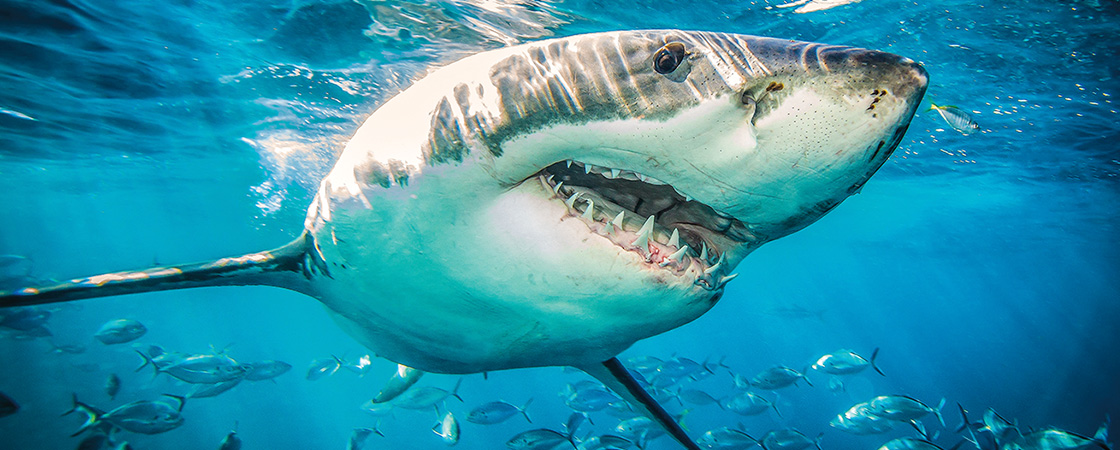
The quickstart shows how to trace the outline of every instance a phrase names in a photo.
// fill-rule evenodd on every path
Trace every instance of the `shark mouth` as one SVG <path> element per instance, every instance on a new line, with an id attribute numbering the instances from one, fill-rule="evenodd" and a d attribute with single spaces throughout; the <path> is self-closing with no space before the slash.
<path id="1" fill-rule="evenodd" d="M 544 188 L 552 192 L 554 199 L 564 203 L 570 217 L 575 217 L 584 222 L 591 232 L 603 236 L 626 251 L 634 252 L 653 268 L 671 271 L 680 276 L 696 273 L 695 285 L 711 291 L 720 289 L 738 274 L 728 274 L 732 267 L 725 259 L 726 252 L 758 240 L 740 220 L 692 199 L 665 182 L 630 170 L 610 168 L 568 160 L 552 164 L 534 175 Z"/>

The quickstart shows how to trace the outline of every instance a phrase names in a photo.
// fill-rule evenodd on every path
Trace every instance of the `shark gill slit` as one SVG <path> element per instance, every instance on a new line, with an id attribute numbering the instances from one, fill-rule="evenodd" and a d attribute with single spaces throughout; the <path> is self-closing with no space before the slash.
<path id="1" fill-rule="evenodd" d="M 314 275 L 329 276 L 325 262 L 318 257 L 312 237 L 305 233 L 288 244 L 272 250 L 196 263 L 155 267 L 140 270 L 109 273 L 71 280 L 53 285 L 24 288 L 9 292 L 0 292 L 0 308 L 38 305 L 101 297 L 190 288 L 224 286 L 247 286 L 254 285 L 279 287 L 314 296 L 309 280 Z"/>

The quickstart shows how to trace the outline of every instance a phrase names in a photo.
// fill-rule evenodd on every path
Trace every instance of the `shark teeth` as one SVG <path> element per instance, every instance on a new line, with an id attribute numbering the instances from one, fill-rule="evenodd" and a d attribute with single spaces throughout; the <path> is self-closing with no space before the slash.
<path id="1" fill-rule="evenodd" d="M 588 204 L 585 209 L 581 217 L 585 220 L 590 222 L 594 222 L 594 201 L 588 199 Z"/>
<path id="2" fill-rule="evenodd" d="M 704 275 L 710 275 L 717 272 L 721 267 L 724 260 L 722 254 L 715 264 L 704 270 Z"/>
<path id="3" fill-rule="evenodd" d="M 592 232 L 611 241 L 626 251 L 635 252 L 647 265 L 672 272 L 681 277 L 693 278 L 692 284 L 707 291 L 719 290 L 738 275 L 725 275 L 730 270 L 722 250 L 716 247 L 709 248 L 706 237 L 695 228 L 669 229 L 658 222 L 660 214 L 649 215 L 640 225 L 635 219 L 640 215 L 617 202 L 618 195 L 603 192 L 593 179 L 583 178 L 590 173 L 606 179 L 640 182 L 651 184 L 667 184 L 647 175 L 627 170 L 587 164 L 572 159 L 556 163 L 556 167 L 543 172 L 537 177 L 543 188 L 566 207 L 566 216 L 584 222 Z M 717 211 L 712 217 L 734 220 L 730 215 Z M 673 201 L 678 205 L 685 196 L 673 188 L 677 196 Z M 661 187 L 659 196 L 671 196 L 668 189 Z M 654 189 L 615 184 L 630 189 Z M 716 228 L 704 227 L 715 233 L 725 233 Z M 642 212 L 650 212 L 650 208 L 645 208 Z M 628 213 L 634 217 L 627 221 Z M 689 246 L 686 239 L 695 244 Z M 694 260 L 700 265 L 694 266 Z"/>
<path id="4" fill-rule="evenodd" d="M 620 211 L 615 218 L 612 219 L 607 222 L 604 227 L 604 231 L 609 234 L 613 234 L 617 230 L 623 230 L 623 226 L 625 211 Z"/>
<path id="5" fill-rule="evenodd" d="M 666 185 L 668 184 L 656 178 L 643 174 L 629 170 L 588 164 L 577 161 L 566 160 L 565 163 L 569 168 L 572 163 L 583 167 L 585 174 L 596 174 L 608 179 L 622 179 L 634 181 L 638 181 L 654 185 Z"/>
<path id="6" fill-rule="evenodd" d="M 660 267 L 664 267 L 676 261 L 682 261 L 689 251 L 689 247 L 685 245 L 667 257 L 659 264 Z"/>
<path id="7" fill-rule="evenodd" d="M 576 192 L 570 196 L 565 202 L 565 204 L 569 209 L 570 210 L 574 210 L 574 204 L 577 199 L 582 195 L 582 192 Z"/>
<path id="8" fill-rule="evenodd" d="M 739 276 L 739 273 L 729 275 L 720 277 L 715 288 L 715 289 L 719 289 L 724 287 L 727 283 Z"/>
<path id="9" fill-rule="evenodd" d="M 649 245 L 649 237 L 652 232 L 655 219 L 654 215 L 650 215 L 638 232 L 638 238 L 630 244 L 641 249 L 647 249 Z"/>

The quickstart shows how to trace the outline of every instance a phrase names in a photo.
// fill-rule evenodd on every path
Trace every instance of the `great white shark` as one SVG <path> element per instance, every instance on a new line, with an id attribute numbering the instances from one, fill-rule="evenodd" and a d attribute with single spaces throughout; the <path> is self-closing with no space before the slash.
<path id="1" fill-rule="evenodd" d="M 382 357 L 427 372 L 459 374 L 539 366 L 573 366 L 585 370 L 640 407 L 689 449 L 699 448 L 614 357 L 637 341 L 678 327 L 700 317 L 718 302 L 738 263 L 758 246 L 806 227 L 860 189 L 898 146 L 927 87 L 927 72 L 914 60 L 874 50 L 724 33 L 674 30 L 640 30 L 587 34 L 535 42 L 475 54 L 435 70 L 378 108 L 359 128 L 319 187 L 299 238 L 277 249 L 199 263 L 103 274 L 50 286 L 30 287 L 0 295 L 0 306 L 12 307 L 143 292 L 206 286 L 267 285 L 295 290 L 320 300 L 348 333 Z"/>

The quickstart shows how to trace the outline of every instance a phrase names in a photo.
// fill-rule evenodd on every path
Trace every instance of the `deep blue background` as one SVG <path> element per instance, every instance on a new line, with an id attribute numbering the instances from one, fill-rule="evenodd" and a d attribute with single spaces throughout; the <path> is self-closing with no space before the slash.
<path id="1" fill-rule="evenodd" d="M 822 354 L 846 347 L 868 355 L 877 346 L 885 378 L 869 372 L 849 378 L 845 393 L 829 393 L 826 377 L 811 373 L 817 386 L 785 389 L 778 400 L 784 416 L 738 417 L 712 406 L 697 407 L 685 421 L 693 435 L 741 421 L 752 434 L 791 425 L 812 436 L 824 430 L 825 449 L 874 448 L 889 438 L 910 434 L 905 428 L 884 436 L 854 437 L 827 427 L 828 420 L 854 403 L 880 394 L 907 393 L 933 404 L 947 397 L 946 418 L 955 427 L 955 401 L 977 411 L 991 407 L 1029 427 L 1057 426 L 1090 435 L 1108 413 L 1120 414 L 1120 220 L 1120 108 L 1116 36 L 1120 11 L 1117 1 L 916 1 L 870 0 L 806 16 L 766 7 L 775 3 L 681 2 L 336 2 L 11 0 L 0 2 L 0 252 L 27 255 L 38 277 L 59 279 L 153 264 L 202 260 L 274 247 L 297 235 L 314 187 L 364 116 L 429 69 L 477 51 L 544 37 L 623 28 L 691 28 L 765 35 L 884 49 L 922 61 L 933 77 L 926 99 L 971 110 L 985 132 L 962 137 L 932 112 L 920 112 L 895 155 L 862 191 L 815 225 L 761 249 L 741 264 L 720 305 L 695 323 L 640 343 L 624 354 L 719 359 L 746 376 L 778 363 L 801 368 Z M 247 448 L 344 448 L 351 429 L 376 422 L 356 407 L 377 391 L 395 366 L 379 359 L 365 378 L 343 372 L 314 383 L 303 378 L 308 362 L 333 354 L 354 358 L 368 352 L 336 328 L 316 301 L 272 288 L 214 288 L 77 302 L 54 313 L 49 325 L 58 343 L 85 343 L 85 355 L 53 354 L 47 341 L 0 338 L 0 389 L 24 407 L 18 414 L 0 419 L 3 448 L 72 448 L 79 417 L 57 417 L 70 407 L 70 392 L 104 409 L 186 388 L 133 369 L 140 361 L 129 347 L 108 348 L 90 339 L 102 322 L 123 317 L 139 319 L 151 330 L 142 340 L 189 353 L 226 345 L 237 359 L 282 359 L 296 367 L 275 382 L 247 383 L 220 397 L 189 402 L 184 427 L 156 436 L 126 435 L 135 448 L 214 448 L 236 420 Z M 558 427 L 569 412 L 556 394 L 578 375 L 550 368 L 464 376 L 463 403 L 447 403 L 460 418 L 475 405 L 500 398 L 519 404 L 532 397 L 535 426 Z M 431 412 L 401 411 L 381 424 L 387 437 L 372 436 L 368 448 L 441 449 Z M 491 428 L 464 423 L 460 448 L 493 449 L 529 426 L 517 417 Z M 723 373 L 696 385 L 717 396 L 730 390 L 730 377 Z M 111 371 L 122 376 L 125 388 L 110 402 L 100 386 Z M 457 377 L 429 375 L 421 383 L 451 388 Z M 597 415 L 598 431 L 614 426 L 608 415 Z M 945 429 L 939 442 L 949 448 L 958 438 Z M 676 448 L 663 438 L 651 448 Z"/>

